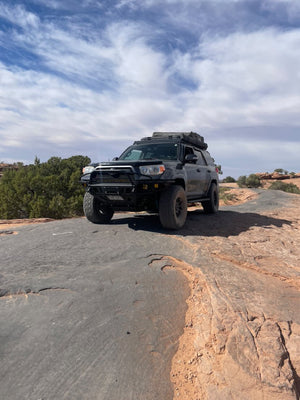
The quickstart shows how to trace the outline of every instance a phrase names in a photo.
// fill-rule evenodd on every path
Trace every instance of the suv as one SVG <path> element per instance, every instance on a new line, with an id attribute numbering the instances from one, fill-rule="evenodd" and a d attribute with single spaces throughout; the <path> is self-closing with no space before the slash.
<path id="1" fill-rule="evenodd" d="M 183 227 L 186 221 L 188 204 L 201 202 L 205 213 L 216 213 L 219 205 L 219 193 L 218 172 L 215 166 L 214 161 L 207 150 L 207 145 L 204 141 L 203 137 L 193 132 L 188 133 L 178 132 L 154 132 L 152 137 L 147 137 L 135 142 L 118 157 L 111 162 L 101 163 L 92 170 L 82 175 L 81 182 L 86 191 L 83 202 L 83 208 L 86 218 L 93 223 L 109 223 L 115 211 L 141 211 L 158 212 L 162 227 L 169 229 L 179 229 Z"/>

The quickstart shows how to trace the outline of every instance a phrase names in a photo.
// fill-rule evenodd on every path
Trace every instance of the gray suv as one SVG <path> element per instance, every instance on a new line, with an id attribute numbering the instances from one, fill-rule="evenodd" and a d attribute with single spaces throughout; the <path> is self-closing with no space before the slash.
<path id="1" fill-rule="evenodd" d="M 86 191 L 83 203 L 84 214 L 88 220 L 94 223 L 109 223 L 115 211 L 142 211 L 157 212 L 163 227 L 169 229 L 179 229 L 183 227 L 186 221 L 188 204 L 201 202 L 205 213 L 214 213 L 218 211 L 219 201 L 219 192 L 218 173 L 213 159 L 207 150 L 207 145 L 204 141 L 203 137 L 193 132 L 154 132 L 152 137 L 147 137 L 135 142 L 118 157 L 111 162 L 103 162 L 81 177 L 81 182 Z"/>

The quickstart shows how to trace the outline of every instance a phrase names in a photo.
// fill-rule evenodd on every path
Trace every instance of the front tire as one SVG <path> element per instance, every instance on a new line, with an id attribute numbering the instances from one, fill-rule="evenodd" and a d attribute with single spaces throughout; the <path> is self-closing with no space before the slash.
<path id="1" fill-rule="evenodd" d="M 169 187 L 166 191 L 162 192 L 159 203 L 159 215 L 160 221 L 163 227 L 169 229 L 179 229 L 183 227 L 186 221 L 187 213 L 187 202 L 186 195 L 184 190 L 181 186 L 176 185 Z"/>
<path id="2" fill-rule="evenodd" d="M 209 190 L 208 194 L 209 200 L 207 201 L 203 201 L 202 204 L 204 211 L 206 214 L 210 214 L 215 213 L 218 211 L 219 207 L 219 194 L 217 186 L 215 183 L 212 183 Z"/>
<path id="3" fill-rule="evenodd" d="M 104 224 L 109 223 L 114 213 L 114 210 L 110 207 L 101 203 L 98 199 L 93 196 L 88 192 L 86 192 L 84 196 L 83 203 L 83 209 L 85 217 L 91 222 L 97 224 Z"/>

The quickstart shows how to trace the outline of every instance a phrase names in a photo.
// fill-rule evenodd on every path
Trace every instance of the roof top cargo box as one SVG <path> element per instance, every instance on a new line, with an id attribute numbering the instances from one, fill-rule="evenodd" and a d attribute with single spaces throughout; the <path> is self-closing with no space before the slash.
<path id="1" fill-rule="evenodd" d="M 153 138 L 179 138 L 188 143 L 197 147 L 201 149 L 206 150 L 208 146 L 204 141 L 204 137 L 194 132 L 153 132 L 152 137 Z"/>

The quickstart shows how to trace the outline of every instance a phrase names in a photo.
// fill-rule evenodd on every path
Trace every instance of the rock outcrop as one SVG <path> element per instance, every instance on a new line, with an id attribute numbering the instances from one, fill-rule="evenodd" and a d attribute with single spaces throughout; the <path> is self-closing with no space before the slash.
<path id="1" fill-rule="evenodd" d="M 260 180 L 284 180 L 289 179 L 296 178 L 300 177 L 300 173 L 294 174 L 281 174 L 277 172 L 274 172 L 270 173 L 267 172 L 263 173 L 255 173 L 257 174 L 254 174 L 258 176 Z"/>
<path id="2" fill-rule="evenodd" d="M 190 281 L 191 293 L 188 302 L 185 331 L 180 340 L 178 352 L 173 360 L 171 378 L 174 384 L 174 399 L 187 400 L 229 400 L 233 399 L 254 400 L 267 400 L 298 399 L 300 392 L 300 319 L 299 314 L 300 294 L 300 251 L 298 246 L 300 237 L 300 198 L 295 197 L 295 208 L 265 213 L 259 225 L 253 220 L 250 229 L 243 230 L 241 226 L 231 230 L 231 235 L 225 236 L 209 219 L 205 232 L 211 228 L 211 235 L 177 238 L 194 253 L 191 265 L 179 260 L 165 258 L 165 268 L 173 267 L 182 270 Z M 218 224 L 223 223 L 218 216 Z M 245 214 L 244 219 L 252 217 Z M 241 225 L 247 222 L 240 220 Z"/>

